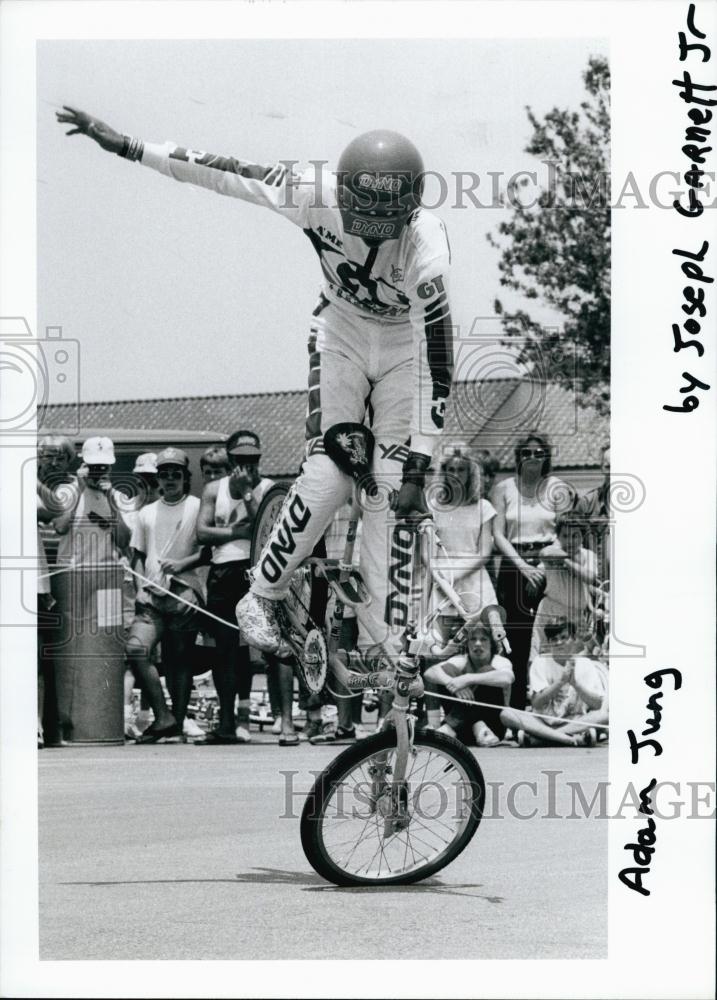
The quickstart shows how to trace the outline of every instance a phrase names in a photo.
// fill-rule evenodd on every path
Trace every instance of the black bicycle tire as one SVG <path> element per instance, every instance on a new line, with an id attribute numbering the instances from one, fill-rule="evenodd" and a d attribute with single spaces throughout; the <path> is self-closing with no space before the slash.
<path id="1" fill-rule="evenodd" d="M 429 877 L 444 868 L 459 856 L 475 835 L 482 816 L 485 799 L 485 781 L 478 761 L 464 745 L 449 735 L 426 730 L 415 733 L 414 745 L 431 747 L 453 753 L 470 778 L 473 794 L 470 817 L 467 825 L 445 853 L 421 868 L 388 879 L 366 878 L 345 872 L 330 859 L 325 852 L 321 835 L 321 821 L 332 792 L 349 768 L 353 769 L 364 758 L 396 745 L 396 731 L 391 729 L 359 741 L 334 758 L 325 770 L 319 774 L 305 802 L 300 823 L 301 844 L 307 859 L 316 872 L 328 881 L 339 886 L 366 886 L 411 884 Z"/>
<path id="2" fill-rule="evenodd" d="M 256 565 L 259 556 L 264 543 L 260 538 L 263 527 L 263 523 L 268 507 L 274 502 L 278 495 L 283 495 L 285 498 L 289 491 L 289 486 L 282 483 L 274 483 L 266 492 L 263 496 L 258 508 L 257 513 L 252 526 L 252 535 L 250 547 L 250 562 L 252 566 Z"/>

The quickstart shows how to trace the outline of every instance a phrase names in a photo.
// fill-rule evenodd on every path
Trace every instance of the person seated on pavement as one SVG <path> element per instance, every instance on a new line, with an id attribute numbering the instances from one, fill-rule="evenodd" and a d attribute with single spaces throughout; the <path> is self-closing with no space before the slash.
<path id="1" fill-rule="evenodd" d="M 127 637 L 126 656 L 148 698 L 155 717 L 154 723 L 137 739 L 137 743 L 150 743 L 169 738 L 181 738 L 192 686 L 192 651 L 199 625 L 197 608 L 203 605 L 202 581 L 194 571 L 200 560 L 200 548 L 196 532 L 199 499 L 189 494 L 190 481 L 189 458 L 181 449 L 171 447 L 160 452 L 155 463 L 162 496 L 139 511 L 131 537 L 132 567 L 140 576 L 134 618 Z M 166 704 L 157 667 L 152 661 L 152 654 L 160 639 L 162 643 L 162 659 L 166 683 L 171 700 L 171 710 Z"/>
<path id="2" fill-rule="evenodd" d="M 437 731 L 457 737 L 466 743 L 470 741 L 471 730 L 479 746 L 496 745 L 505 735 L 505 724 L 501 711 L 508 702 L 513 673 L 510 661 L 499 653 L 490 628 L 480 621 L 466 626 L 465 651 L 428 667 L 423 674 L 427 689 L 459 700 L 443 701 L 445 717 Z M 432 709 L 428 713 L 428 723 L 435 729 L 440 721 L 439 712 Z M 472 705 L 469 701 L 486 702 L 490 705 Z"/>
<path id="3" fill-rule="evenodd" d="M 526 734 L 522 741 L 573 746 L 590 745 L 596 741 L 596 731 L 590 727 L 608 725 L 608 695 L 607 672 L 600 662 L 578 654 L 583 647 L 582 640 L 576 639 L 574 624 L 562 618 L 544 626 L 545 640 L 539 655 L 531 662 L 529 679 L 533 712 L 523 712 L 510 708 L 501 713 L 504 724 L 516 732 Z"/>

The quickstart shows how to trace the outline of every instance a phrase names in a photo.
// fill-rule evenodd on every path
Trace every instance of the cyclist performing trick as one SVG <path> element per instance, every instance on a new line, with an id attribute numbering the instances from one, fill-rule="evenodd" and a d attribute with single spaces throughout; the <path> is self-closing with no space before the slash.
<path id="1" fill-rule="evenodd" d="M 425 172 L 419 152 L 408 139 L 392 131 L 374 131 L 358 136 L 343 150 L 336 173 L 316 170 L 298 176 L 285 164 L 263 166 L 166 143 L 158 146 L 123 134 L 82 111 L 67 107 L 56 118 L 72 127 L 67 135 L 85 134 L 109 152 L 140 163 L 170 177 L 269 208 L 301 227 L 318 255 L 324 280 L 310 323 L 310 359 L 306 459 L 256 565 L 251 590 L 237 605 L 238 622 L 247 642 L 261 650 L 275 653 L 284 649 L 277 609 L 288 593 L 293 571 L 309 556 L 337 511 L 353 493 L 352 473 L 375 499 L 364 506 L 361 574 L 372 601 L 357 609 L 361 652 L 378 643 L 397 652 L 408 615 L 408 585 L 405 580 L 406 551 L 395 522 L 425 511 L 423 485 L 436 440 L 441 435 L 452 373 L 452 332 L 447 287 L 450 253 L 443 222 L 420 206 Z M 372 434 L 363 426 L 368 410 Z"/>

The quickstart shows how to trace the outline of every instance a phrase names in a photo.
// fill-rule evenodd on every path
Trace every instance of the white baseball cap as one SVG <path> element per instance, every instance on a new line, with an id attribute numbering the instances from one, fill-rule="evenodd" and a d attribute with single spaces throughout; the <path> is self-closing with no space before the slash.
<path id="1" fill-rule="evenodd" d="M 142 473 L 149 474 L 157 474 L 157 469 L 156 462 L 157 458 L 157 454 L 152 452 L 140 454 L 137 458 L 133 469 L 133 473 L 138 474 Z"/>
<path id="2" fill-rule="evenodd" d="M 113 442 L 108 437 L 90 437 L 83 443 L 81 453 L 83 461 L 88 465 L 113 465 L 116 461 L 114 451 Z"/>

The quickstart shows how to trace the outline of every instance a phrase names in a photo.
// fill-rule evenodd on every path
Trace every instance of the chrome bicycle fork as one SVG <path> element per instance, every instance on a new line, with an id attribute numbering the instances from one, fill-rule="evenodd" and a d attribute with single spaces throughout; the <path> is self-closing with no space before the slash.
<path id="1" fill-rule="evenodd" d="M 377 758 L 374 763 L 375 773 L 372 777 L 374 782 L 378 781 L 384 790 L 379 796 L 378 807 L 384 818 L 384 837 L 389 837 L 406 828 L 410 821 L 408 783 L 406 779 L 408 762 L 413 748 L 414 720 L 408 714 L 410 698 L 422 696 L 424 690 L 417 660 L 407 657 L 400 657 L 397 663 L 393 705 L 387 717 L 395 725 L 396 739 L 396 750 L 392 776 L 388 778 L 387 754 Z"/>

